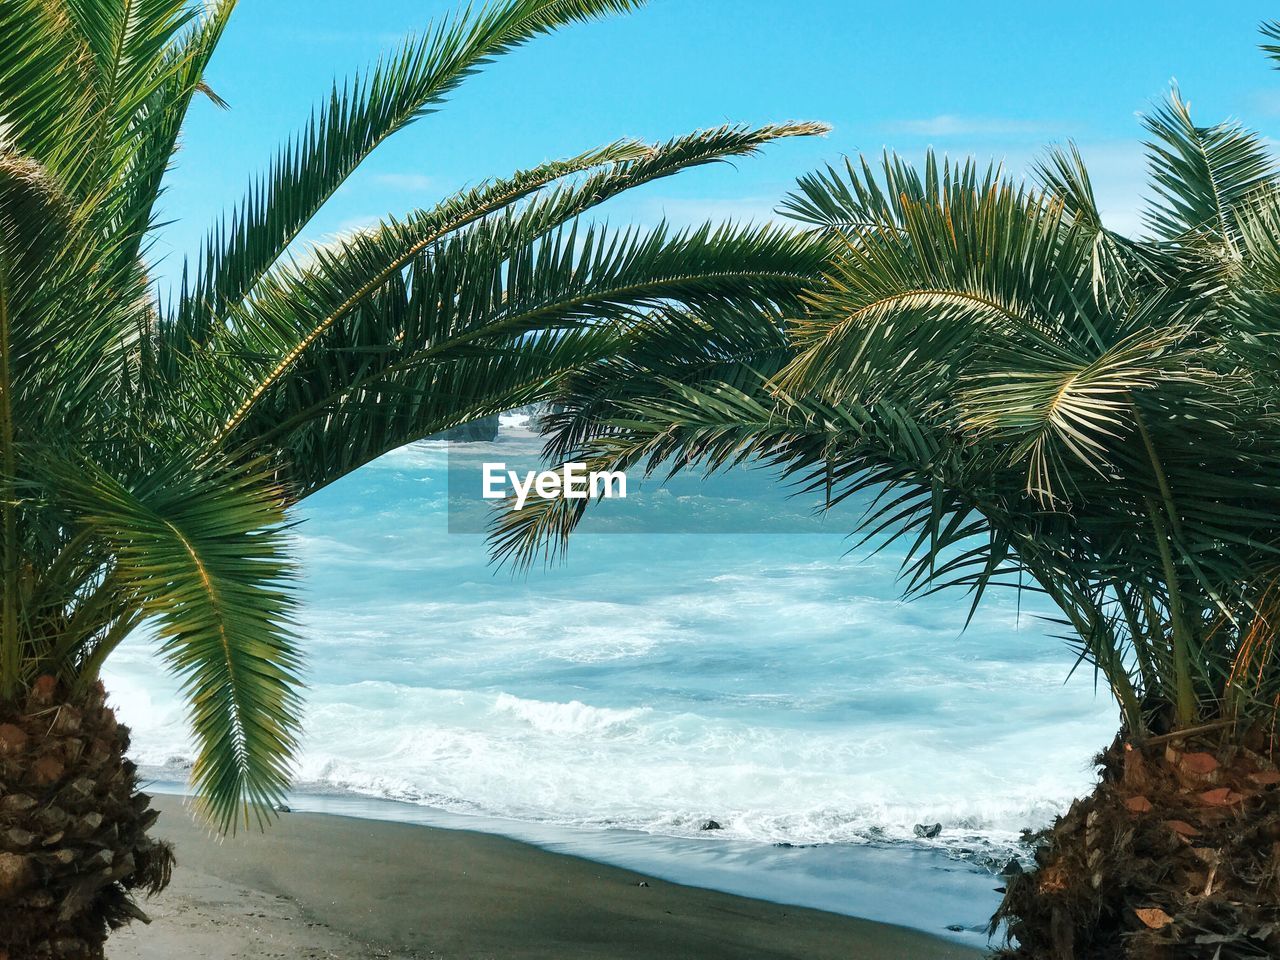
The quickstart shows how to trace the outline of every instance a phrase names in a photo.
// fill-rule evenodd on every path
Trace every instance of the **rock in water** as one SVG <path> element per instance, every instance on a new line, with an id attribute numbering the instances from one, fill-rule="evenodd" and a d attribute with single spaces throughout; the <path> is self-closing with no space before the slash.
<path id="1" fill-rule="evenodd" d="M 700 830 L 706 831 L 723 829 L 722 825 L 714 819 L 707 819 L 702 822 L 700 826 Z"/>
<path id="2" fill-rule="evenodd" d="M 914 833 L 918 838 L 929 839 L 933 839 L 941 834 L 942 826 L 939 822 L 932 825 L 918 824 L 914 825 Z"/>
<path id="3" fill-rule="evenodd" d="M 1011 858 L 998 874 L 999 876 L 1008 878 L 1020 875 L 1025 872 L 1022 865 L 1016 858 Z"/>

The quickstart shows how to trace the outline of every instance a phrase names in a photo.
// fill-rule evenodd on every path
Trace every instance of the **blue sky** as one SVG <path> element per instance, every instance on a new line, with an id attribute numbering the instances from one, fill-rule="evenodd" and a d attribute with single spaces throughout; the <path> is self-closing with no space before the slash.
<path id="1" fill-rule="evenodd" d="M 703 169 L 646 188 L 612 203 L 608 214 L 614 223 L 766 217 L 800 174 L 823 163 L 889 146 L 915 158 L 931 145 L 952 155 L 995 157 L 1020 172 L 1047 142 L 1075 139 L 1089 159 L 1104 207 L 1117 227 L 1133 227 L 1143 186 L 1139 114 L 1176 79 L 1201 123 L 1234 116 L 1268 134 L 1280 124 L 1280 76 L 1256 50 L 1258 21 L 1280 15 L 1280 6 L 1257 2 L 1113 2 L 965 4 L 921 0 L 871 4 L 846 0 L 653 0 L 649 7 L 629 17 L 568 28 L 503 57 L 465 85 L 442 112 L 417 122 L 388 144 L 345 186 L 307 236 L 314 240 L 431 202 L 463 185 L 626 136 L 660 139 L 719 123 L 817 119 L 835 126 L 828 138 L 779 143 L 763 157 Z M 298 128 L 335 77 L 344 77 L 457 4 L 438 0 L 245 0 L 209 72 L 210 83 L 233 107 L 225 113 L 198 102 L 165 202 L 166 227 L 156 251 L 170 277 L 216 213 L 235 201 L 284 136 Z"/>

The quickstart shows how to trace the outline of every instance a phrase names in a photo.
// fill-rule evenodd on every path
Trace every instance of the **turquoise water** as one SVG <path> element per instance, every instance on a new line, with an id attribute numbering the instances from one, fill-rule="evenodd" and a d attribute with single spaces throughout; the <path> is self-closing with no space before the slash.
<path id="1" fill-rule="evenodd" d="M 309 709 L 299 788 L 405 801 L 456 814 L 562 828 L 708 840 L 703 821 L 718 821 L 717 842 L 747 844 L 911 844 L 981 863 L 1007 859 L 1021 828 L 1041 826 L 1091 782 L 1089 758 L 1115 734 L 1116 710 L 1085 667 L 1066 680 L 1075 657 L 1025 597 L 991 596 L 965 631 L 968 598 L 939 596 L 903 604 L 895 577 L 900 556 L 892 547 L 870 558 L 824 528 L 801 503 L 786 504 L 765 477 L 740 471 L 718 485 L 691 483 L 655 492 L 637 509 L 664 516 L 660 529 L 681 529 L 681 517 L 714 516 L 710 529 L 773 529 L 775 533 L 582 533 L 572 545 L 567 564 L 517 577 L 489 566 L 483 537 L 448 532 L 448 452 L 445 444 L 427 443 L 400 450 L 319 494 L 305 505 L 297 536 L 305 577 L 302 623 L 309 659 Z M 141 640 L 124 648 L 110 666 L 108 679 L 144 765 L 172 770 L 191 755 L 174 688 Z M 514 460 L 533 449 L 529 436 L 512 429 L 491 446 L 467 445 L 480 459 Z M 916 840 L 913 825 L 938 822 L 945 828 L 935 840 Z M 605 509 L 595 530 L 620 529 Z M 849 515 L 826 523 L 829 530 L 845 530 Z"/>

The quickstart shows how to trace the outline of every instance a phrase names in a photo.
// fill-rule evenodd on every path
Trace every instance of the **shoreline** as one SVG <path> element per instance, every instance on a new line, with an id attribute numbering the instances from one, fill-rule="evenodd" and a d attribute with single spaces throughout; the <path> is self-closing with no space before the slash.
<path id="1" fill-rule="evenodd" d="M 510 819 L 335 789 L 311 790 L 303 785 L 287 799 L 292 810 L 501 836 L 558 854 L 565 854 L 686 886 L 905 927 L 983 951 L 991 948 L 986 925 L 1000 904 L 1000 878 L 980 860 L 954 855 L 955 848 L 896 841 L 851 843 L 772 843 L 710 832 L 681 836 L 632 829 Z M 147 792 L 188 797 L 187 784 L 162 776 L 150 781 Z"/>
<path id="2" fill-rule="evenodd" d="M 155 835 L 175 841 L 179 865 L 171 889 L 143 905 L 155 922 L 118 933 L 107 946 L 111 960 L 153 960 L 186 954 L 221 960 L 253 956 L 289 960 L 314 957 L 551 960 L 629 960 L 661 956 L 673 960 L 794 960 L 918 958 L 922 960 L 976 960 L 981 951 L 904 927 L 692 887 L 488 833 L 317 813 L 287 813 L 265 835 L 254 832 L 218 841 L 194 821 L 179 797 L 158 793 L 155 804 L 163 811 Z"/>

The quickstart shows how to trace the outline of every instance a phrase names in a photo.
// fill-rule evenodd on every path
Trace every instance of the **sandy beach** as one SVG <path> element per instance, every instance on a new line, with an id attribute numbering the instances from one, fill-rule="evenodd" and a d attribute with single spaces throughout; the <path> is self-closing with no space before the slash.
<path id="1" fill-rule="evenodd" d="M 193 955 L 211 960 L 334 958 L 437 958 L 441 960 L 648 960 L 824 960 L 945 960 L 980 957 L 978 952 L 903 928 L 678 885 L 492 835 L 316 814 L 287 814 L 268 832 L 217 841 L 195 822 L 178 797 L 158 797 L 163 815 L 156 832 L 176 843 L 179 865 L 171 888 L 146 905 L 154 923 L 118 933 L 107 947 L 111 960 L 161 960 Z"/>

